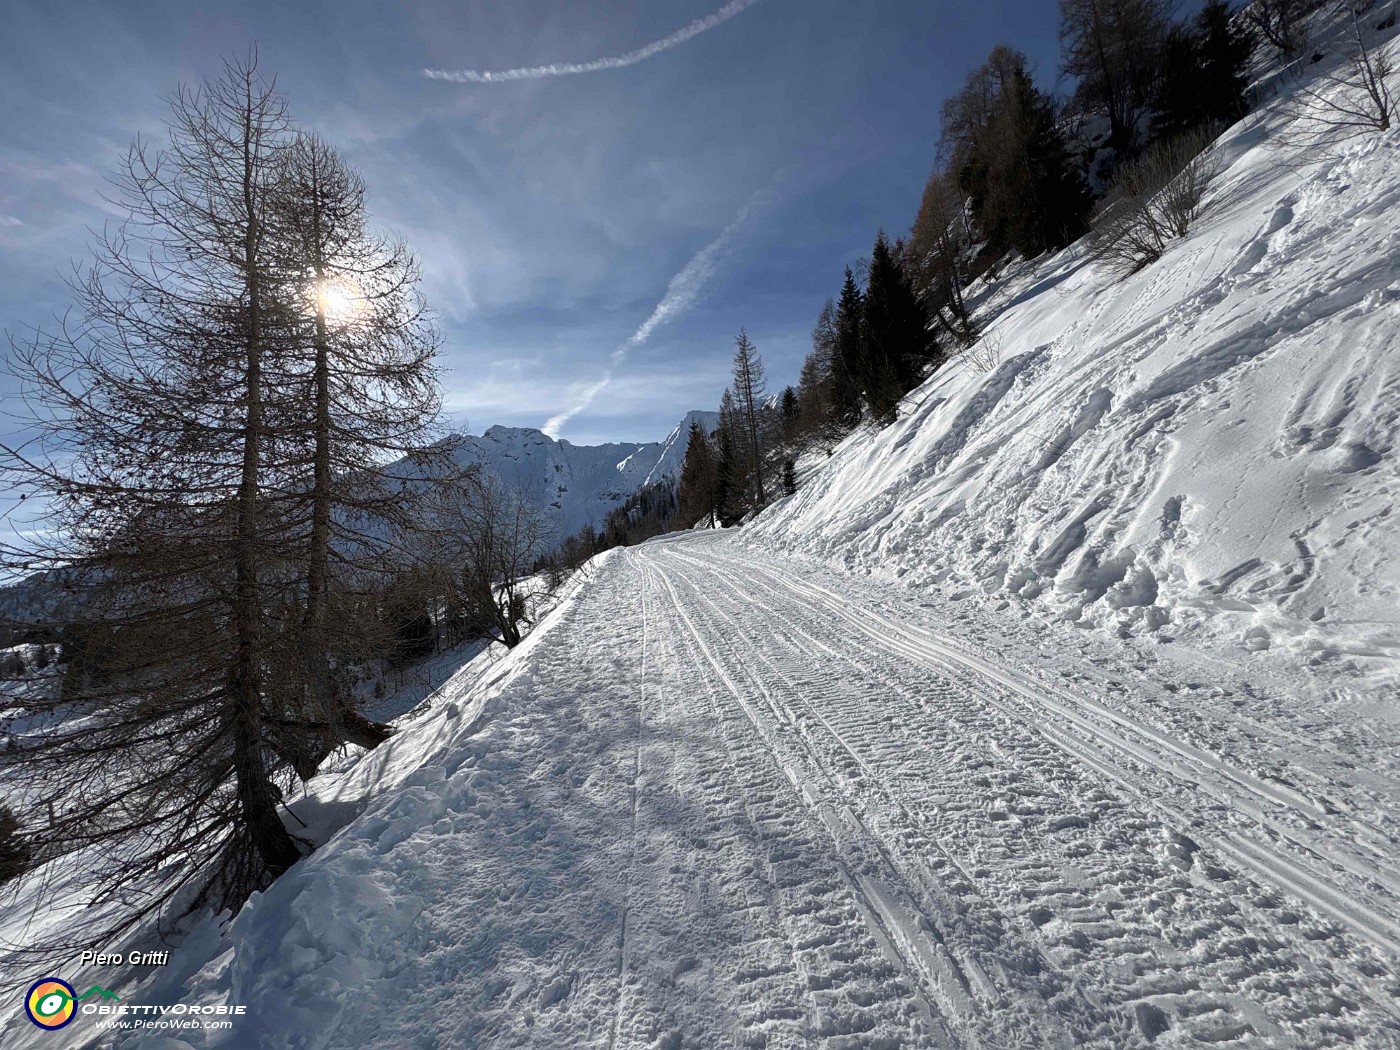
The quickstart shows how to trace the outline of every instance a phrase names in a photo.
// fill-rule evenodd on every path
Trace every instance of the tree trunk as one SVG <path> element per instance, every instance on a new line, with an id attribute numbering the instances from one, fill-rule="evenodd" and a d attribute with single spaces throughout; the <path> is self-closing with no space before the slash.
<path id="1" fill-rule="evenodd" d="M 316 746 L 299 760 L 304 769 L 313 758 L 317 767 L 337 742 L 344 741 L 372 749 L 393 733 L 389 726 L 366 719 L 337 689 L 327 647 L 325 622 L 329 572 L 329 545 L 332 496 L 331 459 L 330 344 L 325 305 L 325 283 L 327 279 L 327 260 L 325 256 L 322 189 L 318 149 L 310 151 L 312 264 L 315 277 L 314 396 L 314 436 L 312 514 L 307 583 L 307 602 L 304 620 L 310 642 L 306 650 L 307 694 L 313 720 L 326 722 L 335 740 Z"/>
<path id="2" fill-rule="evenodd" d="M 321 718 L 330 719 L 332 702 L 329 664 L 325 650 L 324 620 L 328 573 L 331 486 L 330 443 L 329 339 L 324 303 L 325 263 L 322 241 L 322 206 L 317 152 L 311 151 L 311 208 L 313 264 L 316 302 L 314 348 L 314 438 L 311 530 L 308 557 L 307 595 L 304 622 L 311 640 L 306 653 L 309 692 L 313 712 Z"/>
<path id="3" fill-rule="evenodd" d="M 233 684 L 238 713 L 234 726 L 234 760 L 238 796 L 252 844 L 272 877 L 277 877 L 299 859 L 299 852 L 276 811 L 276 791 L 268 776 L 262 752 L 263 728 L 262 665 L 257 547 L 260 468 L 260 443 L 263 429 L 261 376 L 262 332 L 258 207 L 254 186 L 252 103 L 251 88 L 243 138 L 245 227 L 243 265 L 248 295 L 246 342 L 246 399 L 242 466 L 238 494 L 234 611 L 237 652 Z"/>
<path id="4" fill-rule="evenodd" d="M 756 410 L 751 392 L 748 398 L 748 417 L 751 442 L 758 508 L 760 509 L 766 504 L 765 493 L 762 480 L 762 459 L 757 430 Z"/>

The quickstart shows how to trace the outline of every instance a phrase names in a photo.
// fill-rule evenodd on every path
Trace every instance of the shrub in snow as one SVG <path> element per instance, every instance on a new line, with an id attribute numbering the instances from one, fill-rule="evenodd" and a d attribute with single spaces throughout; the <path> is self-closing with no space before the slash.
<path id="1" fill-rule="evenodd" d="M 1159 259 L 1170 239 L 1183 237 L 1200 215 L 1206 191 L 1218 172 L 1218 163 L 1212 148 L 1213 130 L 1201 129 L 1156 144 L 1140 158 L 1121 166 L 1093 220 L 1090 241 L 1091 254 L 1119 273 L 1133 273 Z"/>
<path id="2" fill-rule="evenodd" d="M 1003 348 L 1000 338 L 993 334 L 985 334 L 961 354 L 962 360 L 975 371 L 983 374 L 990 373 L 1001 363 Z"/>
<path id="3" fill-rule="evenodd" d="M 1302 51 L 1307 39 L 1306 18 L 1310 13 L 1323 5 L 1315 0 L 1254 0 L 1243 11 L 1244 22 L 1263 39 L 1273 46 L 1280 58 L 1288 58 Z"/>
<path id="4" fill-rule="evenodd" d="M 18 822 L 8 808 L 0 806 L 0 885 L 18 876 L 28 867 L 30 860 L 30 853 L 25 841 L 18 831 Z"/>
<path id="5" fill-rule="evenodd" d="M 1298 145 L 1309 148 L 1336 137 L 1387 131 L 1391 125 L 1396 106 L 1388 82 L 1395 70 L 1393 48 L 1388 45 L 1369 46 L 1358 10 L 1353 9 L 1351 18 L 1352 54 L 1338 67 L 1299 89 L 1293 101 L 1294 119 L 1291 135 Z"/>

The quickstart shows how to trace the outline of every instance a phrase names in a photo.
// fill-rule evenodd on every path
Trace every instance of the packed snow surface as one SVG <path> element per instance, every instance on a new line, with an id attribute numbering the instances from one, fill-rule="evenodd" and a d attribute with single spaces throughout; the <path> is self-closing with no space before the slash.
<path id="1" fill-rule="evenodd" d="M 116 1046 L 357 1048 L 450 1047 L 1185 1047 L 1383 1047 L 1400 1045 L 1400 821 L 1400 755 L 1394 740 L 1314 721 L 1293 702 L 1225 665 L 1143 657 L 1066 625 L 1000 618 L 979 605 L 938 597 L 919 603 L 897 586 L 763 551 L 733 533 L 696 533 L 612 554 L 524 646 L 480 675 L 463 670 L 386 746 L 312 782 L 320 805 L 353 805 L 360 815 L 216 934 L 198 936 L 128 1002 L 242 1004 L 249 1010 L 229 1032 L 178 1032 L 180 1043 L 132 1033 Z"/>

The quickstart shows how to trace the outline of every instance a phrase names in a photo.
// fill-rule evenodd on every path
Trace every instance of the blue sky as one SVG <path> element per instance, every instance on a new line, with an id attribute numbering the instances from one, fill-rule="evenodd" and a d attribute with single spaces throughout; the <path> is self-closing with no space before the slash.
<path id="1" fill-rule="evenodd" d="M 365 174 L 376 225 L 403 236 L 423 261 L 426 292 L 442 323 L 446 404 L 456 424 L 478 432 L 495 423 L 538 427 L 553 419 L 560 435 L 576 442 L 659 439 L 688 408 L 714 408 L 727 379 L 733 336 L 745 325 L 767 362 L 771 387 L 793 382 L 823 300 L 838 290 L 843 266 L 866 255 L 877 228 L 905 233 L 933 159 L 940 103 L 999 41 L 1026 51 L 1047 87 L 1056 81 L 1056 5 L 1048 0 L 994 0 L 962 4 L 893 0 L 737 0 L 721 9 L 721 0 L 259 0 L 249 3 L 0 0 L 0 99 L 0 325 L 13 334 L 46 323 L 69 303 L 62 277 L 86 257 L 90 229 L 111 216 L 102 182 L 137 133 L 160 140 L 165 98 L 178 83 L 216 72 L 221 57 L 258 43 L 264 68 L 275 72 L 298 121 L 328 137 Z M 428 78 L 423 70 L 490 71 L 590 63 L 631 54 L 681 33 L 683 40 L 613 69 L 480 83 Z"/>

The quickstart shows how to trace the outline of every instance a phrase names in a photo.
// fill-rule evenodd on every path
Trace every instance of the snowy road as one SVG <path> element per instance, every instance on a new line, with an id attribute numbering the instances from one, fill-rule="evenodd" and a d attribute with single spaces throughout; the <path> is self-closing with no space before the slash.
<path id="1" fill-rule="evenodd" d="M 769 555 L 760 556 L 726 536 L 693 536 L 616 553 L 566 608 L 480 717 L 398 796 L 384 800 L 271 893 L 265 919 L 241 919 L 231 979 L 235 1000 L 278 1011 L 262 1042 L 313 1029 L 312 1047 L 869 1047 L 1400 1046 L 1400 906 L 1393 818 L 1400 792 L 1376 769 L 1320 791 L 1265 775 L 1237 741 L 1227 758 L 1189 741 L 1091 684 L 1035 669 L 1035 651 L 1009 642 L 995 653 L 960 639 L 907 593 Z M 1318 743 L 1318 768 L 1340 758 Z"/>
<path id="2" fill-rule="evenodd" d="M 1299 1035 L 1304 1045 L 1354 1045 L 1360 1031 L 1381 1046 L 1399 1017 L 1386 964 L 1400 954 L 1394 857 L 1346 840 L 1348 821 L 1326 830 L 1318 803 L 1177 741 L 1109 707 L 1059 692 L 908 621 L 902 608 L 877 613 L 769 559 L 747 558 L 718 544 L 656 544 L 634 553 L 653 636 L 676 639 L 646 681 L 656 738 L 708 734 L 719 738 L 739 785 L 762 874 L 773 886 L 768 915 L 786 933 L 782 964 L 811 992 L 782 1004 L 796 1019 L 790 1041 L 849 1032 L 901 1035 L 905 1043 L 1023 1046 L 1126 1043 L 1131 1033 L 1218 1042 Z M 1362 1026 L 1337 1021 L 1348 1005 L 1366 1018 Z M 1292 834 L 1289 815 L 1302 815 L 1307 834 Z M 1315 922 L 1295 909 L 1304 902 L 1327 921 Z"/>

